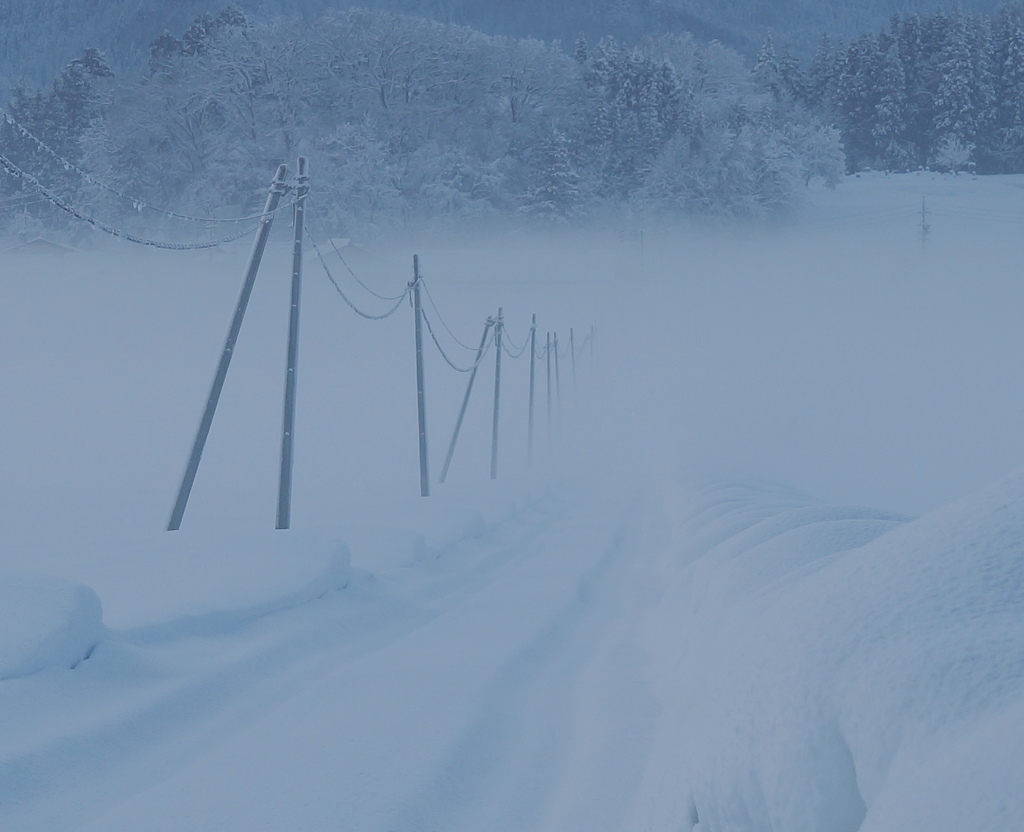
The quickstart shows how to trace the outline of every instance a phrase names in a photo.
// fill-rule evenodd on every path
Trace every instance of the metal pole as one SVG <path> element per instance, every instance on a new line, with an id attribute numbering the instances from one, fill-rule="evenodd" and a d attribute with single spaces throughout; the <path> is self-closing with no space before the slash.
<path id="1" fill-rule="evenodd" d="M 528 431 L 528 465 L 532 465 L 533 458 L 534 436 L 535 378 L 536 343 L 536 315 L 535 312 L 532 316 L 530 335 L 530 349 L 529 402 Z"/>
<path id="2" fill-rule="evenodd" d="M 576 358 L 576 352 L 573 328 L 570 328 L 570 349 L 573 387 L 574 391 L 576 390 L 577 386 Z"/>
<path id="3" fill-rule="evenodd" d="M 443 484 L 446 479 L 471 394 L 479 365 L 486 345 L 487 338 L 494 323 L 494 319 L 488 318 L 485 327 L 476 355 L 474 366 L 470 374 L 466 390 L 439 481 Z"/>
<path id="4" fill-rule="evenodd" d="M 546 333 L 546 416 L 548 448 L 550 452 L 552 429 L 552 393 L 551 360 L 551 332 Z"/>
<path id="5" fill-rule="evenodd" d="M 425 402 L 425 383 L 423 359 L 422 316 L 419 264 L 418 255 L 413 255 L 414 279 L 411 285 L 414 305 L 417 388 L 417 400 L 419 443 L 419 460 L 421 497 L 428 497 L 430 493 Z"/>
<path id="6" fill-rule="evenodd" d="M 179 530 L 181 524 L 224 384 L 236 343 L 274 219 L 274 213 L 286 188 L 284 180 L 287 170 L 286 165 L 280 165 L 271 186 L 260 227 L 254 240 L 242 288 L 204 411 L 194 442 L 192 450 L 167 527 L 168 531 Z"/>
<path id="7" fill-rule="evenodd" d="M 299 157 L 297 162 L 296 199 L 294 210 L 294 237 L 286 380 L 283 418 L 279 490 L 276 529 L 289 529 L 290 523 L 296 391 L 302 266 L 305 199 L 309 189 L 306 157 Z"/>
<path id="8" fill-rule="evenodd" d="M 499 308 L 494 332 L 496 352 L 494 398 L 493 411 L 490 479 L 497 479 L 498 450 L 499 440 L 499 417 L 502 349 L 503 319 L 503 309 Z"/>

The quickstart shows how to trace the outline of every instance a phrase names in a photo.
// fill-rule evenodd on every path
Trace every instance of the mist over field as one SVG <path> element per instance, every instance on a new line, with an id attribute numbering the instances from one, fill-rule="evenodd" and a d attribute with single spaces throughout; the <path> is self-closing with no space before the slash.
<path id="1" fill-rule="evenodd" d="M 595 4 L 381 3 L 357 10 L 312 0 L 209 9 L 197 2 L 159 9 L 110 1 L 81 18 L 71 3 L 8 4 L 0 12 L 0 531 L 0 827 L 21 832 L 250 832 L 254 830 L 451 832 L 958 832 L 1024 829 L 1024 505 L 1023 262 L 1024 19 L 1019 5 L 889 6 L 675 2 Z"/>
<path id="2" fill-rule="evenodd" d="M 241 829 L 266 812 L 303 828 L 328 828 L 346 803 L 349 787 L 294 781 L 294 772 L 338 770 L 330 742 L 348 748 L 345 777 L 353 782 L 393 767 L 392 743 L 417 749 L 404 774 L 385 776 L 356 812 L 360 828 L 383 828 L 401 805 L 410 829 L 437 819 L 460 829 L 504 817 L 506 828 L 668 829 L 691 815 L 719 817 L 750 810 L 746 801 L 707 792 L 693 772 L 713 765 L 728 782 L 750 763 L 684 725 L 716 712 L 697 695 L 725 678 L 718 671 L 696 679 L 684 669 L 750 612 L 737 595 L 715 602 L 715 614 L 692 620 L 699 599 L 720 597 L 719 549 L 685 567 L 706 532 L 679 530 L 730 503 L 740 528 L 799 527 L 772 547 L 791 561 L 858 545 L 1021 467 L 1024 441 L 1017 430 L 1024 394 L 1017 383 L 1020 250 L 1013 231 L 1022 181 L 927 174 L 850 178 L 837 190 L 813 189 L 799 217 L 774 224 L 701 220 L 644 228 L 642 232 L 576 229 L 487 235 L 427 235 L 376 246 L 343 245 L 324 260 L 344 293 L 370 315 L 392 305 L 370 295 L 352 276 L 386 297 L 411 280 L 413 252 L 429 293 L 439 344 L 458 362 L 468 364 L 487 317 L 503 312 L 511 352 L 504 353 L 497 481 L 489 481 L 494 349 L 483 360 L 447 483 L 436 482 L 467 379 L 426 342 L 427 418 L 432 496 L 419 497 L 413 317 L 407 303 L 391 319 L 356 317 L 308 253 L 303 286 L 292 532 L 274 532 L 291 251 L 284 228 L 267 251 L 180 534 L 163 532 L 232 310 L 248 253 L 242 244 L 210 253 L 129 250 L 127 242 L 62 256 L 5 254 L 1 347 L 4 568 L 69 578 L 98 591 L 110 635 L 99 635 L 85 604 L 45 601 L 41 587 L 14 582 L 21 603 L 67 617 L 66 629 L 87 644 L 100 641 L 64 732 L 80 743 L 80 751 L 32 770 L 32 788 L 6 805 L 9 821 L 24 829 L 65 829 L 74 817 L 101 828 L 173 827 L 202 805 L 212 829 Z M 598 607 L 580 609 L 565 635 L 588 658 L 555 709 L 530 702 L 555 683 L 543 661 L 509 675 L 511 701 L 467 655 L 512 648 L 519 638 L 555 655 L 571 648 L 542 627 L 576 579 L 598 582 Z M 81 670 L 59 670 L 64 652 L 15 653 L 50 670 L 2 682 L 5 707 L 35 700 L 4 750 L 11 771 L 26 771 L 22 747 L 50 761 L 51 731 L 38 733 L 55 703 L 82 685 Z M 384 650 L 416 679 L 445 727 L 433 739 L 401 716 L 407 705 L 374 673 L 342 660 L 343 680 L 329 681 L 318 657 L 363 651 L 385 631 L 405 633 Z M 369 734 L 323 733 L 329 721 L 321 703 L 298 705 L 263 684 L 247 688 L 229 643 L 311 695 L 326 685 L 361 713 Z M 819 804 L 830 822 L 852 825 L 871 810 L 874 791 L 793 793 L 764 786 L 783 814 Z M 115 683 L 127 707 L 144 707 L 145 727 L 112 755 L 109 729 L 99 728 L 100 690 Z M 513 361 L 538 313 L 534 463 L 527 464 L 529 355 Z M 466 655 L 430 615 L 399 613 L 394 603 L 441 605 L 440 620 L 482 629 Z M 204 637 L 223 665 L 216 706 L 205 691 L 213 681 L 183 652 L 188 638 Z M 918 705 L 875 719 L 871 734 L 846 733 L 862 766 L 858 742 L 875 743 L 913 723 Z M 430 638 L 451 669 L 423 674 L 407 662 L 408 639 Z M 590 572 L 603 534 L 628 538 L 631 556 Z M 475 605 L 451 607 L 445 592 L 501 593 L 486 624 Z M 208 737 L 190 717 L 165 715 L 160 702 L 188 702 L 222 727 Z M 548 418 L 546 355 L 548 332 L 558 332 L 562 349 Z M 184 661 L 171 694 L 137 662 Z M 561 752 L 533 747 L 551 718 L 574 738 Z M 460 782 L 450 802 L 416 795 L 421 777 Z M 523 779 L 532 759 L 546 759 L 551 783 L 538 793 Z M 514 619 L 529 628 L 500 648 L 485 633 Z M 807 691 L 828 690 L 826 664 L 800 670 Z M 623 689 L 614 680 L 640 654 L 651 664 Z M 896 807 L 914 807 L 914 787 L 890 777 Z M 835 752 L 788 762 L 787 769 L 829 772 L 820 762 Z M 738 693 L 724 727 L 756 715 Z M 776 643 L 778 662 L 798 661 L 801 640 Z M 842 582 L 868 609 L 879 586 Z M 959 633 L 970 643 L 985 636 L 988 618 Z M 343 641 L 324 637 L 327 621 L 345 621 Z M 626 627 L 627 641 L 603 641 L 604 626 Z M 485 708 L 478 727 L 458 726 L 474 707 Z M 391 704 L 365 712 L 360 691 Z M 462 740 L 482 743 L 467 759 L 456 750 Z M 720 651 L 744 649 L 746 637 L 720 642 Z M 794 721 L 787 748 L 812 724 Z M 330 554 L 333 539 L 348 543 L 343 561 Z M 976 813 L 978 789 L 965 786 L 963 798 Z M 531 614 L 504 617 L 506 603 Z M 316 732 L 295 747 L 286 737 Z M 758 779 L 780 770 L 755 765 Z"/>

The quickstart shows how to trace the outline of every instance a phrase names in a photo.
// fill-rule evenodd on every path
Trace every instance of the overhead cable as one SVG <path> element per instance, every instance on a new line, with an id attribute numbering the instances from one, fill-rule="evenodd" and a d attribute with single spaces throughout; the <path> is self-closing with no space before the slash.
<path id="1" fill-rule="evenodd" d="M 154 240 L 138 236 L 112 226 L 82 212 L 42 184 L 33 176 L 20 169 L 4 155 L 0 154 L 0 165 L 8 174 L 23 181 L 43 196 L 46 200 L 59 209 L 105 233 L 118 238 L 141 245 L 162 249 L 179 251 L 209 249 L 239 240 L 253 233 L 262 224 L 269 221 L 270 215 L 259 215 L 260 222 L 245 228 L 240 232 L 229 237 L 209 242 L 179 243 Z"/>

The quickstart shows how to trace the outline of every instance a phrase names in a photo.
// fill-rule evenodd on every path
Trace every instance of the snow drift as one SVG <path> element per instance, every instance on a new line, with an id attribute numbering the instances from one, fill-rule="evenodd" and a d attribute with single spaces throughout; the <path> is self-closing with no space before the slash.
<path id="1" fill-rule="evenodd" d="M 90 653 L 103 636 L 102 612 L 98 597 L 90 588 L 64 580 L 23 572 L 2 572 L 0 576 L 0 681 L 31 674 L 49 667 L 73 667 Z"/>
<path id="2" fill-rule="evenodd" d="M 1024 534 L 1024 473 L 1018 473 L 975 495 L 912 522 L 878 512 L 813 505 L 796 494 L 747 488 L 703 488 L 685 500 L 685 538 L 674 550 L 681 572 L 654 622 L 657 641 L 672 659 L 663 664 L 659 684 L 678 719 L 660 751 L 674 757 L 678 780 L 660 786 L 660 811 L 682 815 L 697 830 L 867 831 L 1024 829 Z"/>

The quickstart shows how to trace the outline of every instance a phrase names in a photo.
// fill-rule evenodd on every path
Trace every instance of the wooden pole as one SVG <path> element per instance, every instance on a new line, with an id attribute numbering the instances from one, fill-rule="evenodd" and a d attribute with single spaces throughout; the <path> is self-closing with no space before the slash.
<path id="1" fill-rule="evenodd" d="M 418 255 L 413 256 L 414 279 L 411 285 L 414 305 L 417 390 L 417 401 L 419 444 L 420 488 L 422 498 L 430 495 L 425 398 L 425 381 L 423 357 L 421 286 Z"/>
<path id="2" fill-rule="evenodd" d="M 278 503 L 276 529 L 288 529 L 290 525 L 296 393 L 302 268 L 305 200 L 309 189 L 306 157 L 299 157 L 297 162 L 296 199 L 294 210 L 294 234 L 291 297 L 283 421 Z"/>
<path id="3" fill-rule="evenodd" d="M 274 213 L 285 190 L 286 165 L 280 165 L 272 182 L 264 210 L 264 215 L 252 247 L 242 288 L 204 411 L 167 528 L 168 532 L 179 530 L 212 424 L 236 343 L 273 223 Z"/>

